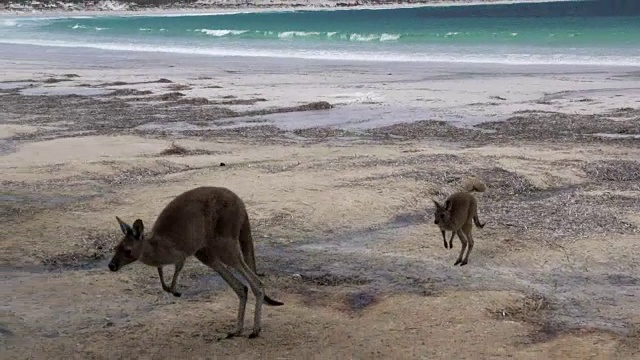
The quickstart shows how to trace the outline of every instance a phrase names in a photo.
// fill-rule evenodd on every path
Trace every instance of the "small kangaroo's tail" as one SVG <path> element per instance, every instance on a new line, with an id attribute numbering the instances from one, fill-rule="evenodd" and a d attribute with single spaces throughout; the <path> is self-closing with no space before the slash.
<path id="1" fill-rule="evenodd" d="M 479 218 L 477 214 L 477 212 L 473 217 L 473 219 L 474 223 L 477 227 L 482 228 L 487 224 L 485 223 L 480 223 Z"/>
<path id="2" fill-rule="evenodd" d="M 466 181 L 465 181 L 462 186 L 463 191 L 472 192 L 474 191 L 478 192 L 482 192 L 486 191 L 486 185 L 481 180 L 475 179 L 470 179 Z"/>
<path id="3" fill-rule="evenodd" d="M 253 240 L 252 237 L 250 224 L 248 214 L 245 214 L 245 220 L 241 229 L 240 234 L 240 244 L 244 259 L 247 264 L 252 271 L 258 276 L 261 276 L 265 274 L 258 274 L 256 268 L 256 264 Z M 281 302 L 276 300 L 275 300 L 264 294 L 264 303 L 271 306 L 280 306 L 285 304 Z"/>

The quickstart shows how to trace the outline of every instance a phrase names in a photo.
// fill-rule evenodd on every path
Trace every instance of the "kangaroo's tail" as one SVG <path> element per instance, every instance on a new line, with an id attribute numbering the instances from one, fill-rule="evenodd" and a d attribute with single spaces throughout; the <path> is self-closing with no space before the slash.
<path id="1" fill-rule="evenodd" d="M 240 244 L 244 259 L 247 264 L 252 271 L 257 274 L 255 257 L 253 240 L 252 238 L 250 222 L 247 214 L 245 214 L 245 218 L 240 232 Z"/>
<path id="2" fill-rule="evenodd" d="M 279 306 L 284 305 L 284 303 L 273 299 L 269 297 L 265 294 L 264 297 L 264 303 L 270 306 Z"/>
<path id="3" fill-rule="evenodd" d="M 242 226 L 240 233 L 240 244 L 244 259 L 247 264 L 252 271 L 258 276 L 264 275 L 262 274 L 257 274 L 255 255 L 253 240 L 251 232 L 251 228 L 249 219 L 247 214 L 245 214 L 245 219 Z M 264 294 L 264 303 L 271 306 L 280 306 L 285 304 L 281 302 L 276 300 L 275 300 Z"/>
<path id="4" fill-rule="evenodd" d="M 481 180 L 477 179 L 470 179 L 466 181 L 465 181 L 462 186 L 463 191 L 471 192 L 475 191 L 478 192 L 482 192 L 486 191 L 486 185 Z"/>
<path id="5" fill-rule="evenodd" d="M 485 223 L 480 223 L 479 218 L 477 214 L 477 212 L 473 217 L 473 219 L 474 223 L 477 227 L 482 228 L 487 224 Z"/>

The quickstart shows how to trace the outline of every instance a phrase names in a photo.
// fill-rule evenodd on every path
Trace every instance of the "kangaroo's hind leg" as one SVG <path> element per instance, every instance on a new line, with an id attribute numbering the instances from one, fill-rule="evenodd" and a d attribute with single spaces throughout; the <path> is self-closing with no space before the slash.
<path id="1" fill-rule="evenodd" d="M 251 269 L 244 260 L 242 254 L 239 244 L 233 248 L 232 251 L 226 252 L 224 257 L 220 259 L 228 266 L 236 270 L 246 279 L 253 293 L 256 298 L 256 302 L 254 314 L 254 326 L 253 331 L 249 336 L 249 338 L 254 338 L 258 336 L 261 330 L 261 311 L 265 296 L 261 280 L 257 276 Z"/>
<path id="2" fill-rule="evenodd" d="M 240 299 L 235 330 L 227 334 L 226 338 L 230 338 L 241 334 L 244 326 L 244 320 L 247 300 L 248 298 L 248 290 L 246 286 L 232 274 L 232 272 L 224 265 L 220 259 L 210 254 L 204 249 L 196 252 L 195 257 L 200 261 L 214 270 L 226 281 Z"/>
<path id="3" fill-rule="evenodd" d="M 250 285 L 253 293 L 256 298 L 256 303 L 254 315 L 254 327 L 253 331 L 249 336 L 249 338 L 254 338 L 258 336 L 261 330 L 261 311 L 262 305 L 265 300 L 265 293 L 260 280 L 255 273 L 251 270 L 247 264 L 242 261 L 241 265 L 241 269 L 237 270 L 246 278 Z"/>

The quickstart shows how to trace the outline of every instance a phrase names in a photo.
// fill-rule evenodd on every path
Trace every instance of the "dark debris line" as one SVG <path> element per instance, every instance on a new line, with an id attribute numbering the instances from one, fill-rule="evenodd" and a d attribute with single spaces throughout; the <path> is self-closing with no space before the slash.
<path id="1" fill-rule="evenodd" d="M 90 96 L 68 95 L 21 95 L 13 88 L 0 97 L 0 106 L 7 113 L 23 119 L 26 124 L 38 125 L 65 122 L 64 128 L 17 136 L 14 140 L 29 140 L 44 136 L 55 137 L 78 136 L 79 132 L 103 134 L 135 133 L 152 136 L 167 136 L 167 131 L 135 128 L 148 123 L 160 124 L 182 121 L 196 125 L 210 124 L 214 126 L 237 117 L 251 117 L 286 112 L 327 110 L 333 108 L 331 104 L 321 101 L 290 107 L 243 111 L 233 110 L 223 105 L 251 104 L 267 100 L 260 98 L 251 99 L 211 100 L 203 98 L 188 98 L 182 93 L 175 91 L 162 94 L 151 94 L 147 91 L 128 89 L 114 90 L 105 95 Z M 639 144 L 640 140 L 629 135 L 640 135 L 640 109 L 625 108 L 613 112 L 596 115 L 577 115 L 543 112 L 520 112 L 505 121 L 481 123 L 474 128 L 459 128 L 442 121 L 427 120 L 410 123 L 403 123 L 357 132 L 328 127 L 303 129 L 288 132 L 271 125 L 257 125 L 231 129 L 197 130 L 184 131 L 184 135 L 208 138 L 222 137 L 277 138 L 287 141 L 293 136 L 318 140 L 355 136 L 375 141 L 389 142 L 418 139 L 440 139 L 472 144 L 504 142 L 510 143 L 523 141 Z M 623 138 L 607 138 L 594 136 L 601 133 L 619 135 Z"/>

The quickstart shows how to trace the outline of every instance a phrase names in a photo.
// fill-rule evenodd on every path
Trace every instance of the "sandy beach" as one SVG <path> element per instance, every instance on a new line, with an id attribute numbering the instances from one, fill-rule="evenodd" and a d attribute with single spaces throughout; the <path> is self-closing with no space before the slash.
<path id="1" fill-rule="evenodd" d="M 631 359 L 640 352 L 640 292 L 635 245 L 640 235 L 640 67 L 538 66 L 430 63 L 392 63 L 265 59 L 126 52 L 5 45 L 0 63 L 0 214 L 0 270 L 4 300 L 0 312 L 0 342 L 4 359 L 80 358 L 85 359 L 157 359 L 176 356 L 194 358 L 403 358 Z M 115 274 L 106 267 L 120 233 L 115 217 L 152 224 L 160 210 L 177 194 L 200 185 L 226 186 L 244 198 L 252 222 L 258 266 L 269 294 L 286 305 L 263 308 L 263 331 L 259 339 L 218 340 L 234 325 L 238 298 L 218 276 L 194 259 L 187 262 L 180 281 L 181 299 L 162 292 L 155 269 L 135 263 Z M 433 219 L 433 199 L 442 200 L 470 176 L 484 180 L 489 190 L 477 195 L 483 229 L 474 229 L 476 244 L 467 267 L 453 266 L 461 245 L 456 238 L 453 250 L 446 250 Z M 249 299 L 246 327 L 252 326 L 253 297 Z"/>

